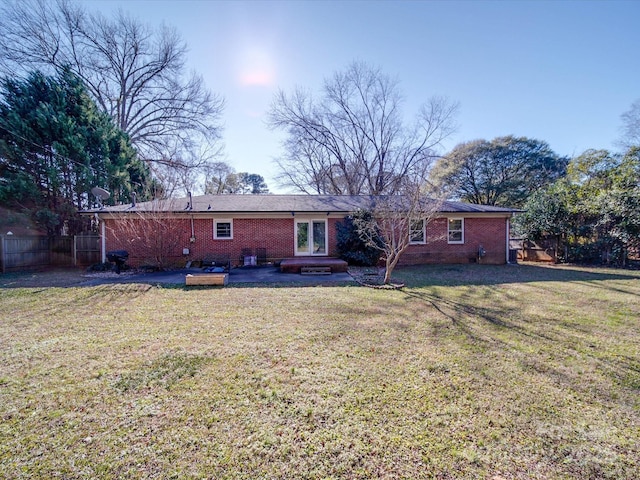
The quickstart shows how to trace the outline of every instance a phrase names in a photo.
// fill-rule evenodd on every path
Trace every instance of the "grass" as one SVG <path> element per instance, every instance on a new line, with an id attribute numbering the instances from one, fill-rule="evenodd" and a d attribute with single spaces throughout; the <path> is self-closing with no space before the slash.
<path id="1" fill-rule="evenodd" d="M 568 267 L 463 265 L 401 269 L 394 276 L 408 286 L 400 291 L 378 290 L 355 286 L 276 288 L 265 286 L 190 289 L 129 285 L 57 288 L 5 288 L 0 291 L 0 478 L 122 478 L 311 479 L 418 478 L 461 479 L 598 478 L 627 479 L 640 478 L 640 272 Z"/>

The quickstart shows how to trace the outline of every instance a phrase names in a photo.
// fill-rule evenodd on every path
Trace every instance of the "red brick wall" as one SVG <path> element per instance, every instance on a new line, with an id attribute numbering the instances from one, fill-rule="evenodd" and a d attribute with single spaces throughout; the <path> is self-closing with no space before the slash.
<path id="1" fill-rule="evenodd" d="M 478 261 L 478 250 L 481 244 L 487 254 L 479 262 L 489 264 L 501 264 L 506 263 L 506 218 L 464 218 L 464 244 L 449 244 L 447 240 L 448 231 L 447 226 L 449 221 L 445 218 L 438 218 L 427 224 L 427 243 L 423 245 L 410 245 L 403 255 L 399 263 L 403 265 L 437 263 L 468 263 Z"/>
<path id="2" fill-rule="evenodd" d="M 155 228 L 148 223 L 141 224 L 140 235 L 135 230 L 136 220 L 127 219 L 123 222 L 118 220 L 109 219 L 105 221 L 106 251 L 117 250 L 127 250 L 129 254 L 128 264 L 133 266 L 150 265 L 156 265 L 157 261 L 153 255 L 153 249 L 142 246 L 149 240 L 141 240 L 137 237 L 154 239 Z M 182 248 L 189 246 L 190 230 L 190 224 L 188 219 L 173 219 L 165 224 L 164 233 L 155 235 L 156 238 L 163 237 L 162 252 L 164 265 L 175 265 L 184 264 L 184 258 L 182 254 Z M 142 232 L 143 228 L 148 231 Z"/>
<path id="3" fill-rule="evenodd" d="M 198 241 L 196 257 L 210 253 L 217 254 L 222 253 L 230 256 L 233 264 L 239 263 L 243 248 L 250 249 L 255 256 L 257 248 L 265 248 L 268 261 L 274 261 L 286 257 L 293 256 L 294 236 L 294 228 L 293 219 L 289 218 L 282 219 L 233 219 L 233 240 L 213 239 L 213 221 L 207 219 L 197 220 L 201 232 Z"/>
<path id="4" fill-rule="evenodd" d="M 240 265 L 242 249 L 250 248 L 255 256 L 257 248 L 265 248 L 268 261 L 274 261 L 294 256 L 294 217 L 289 218 L 257 219 L 233 218 L 233 240 L 213 239 L 213 219 L 194 219 L 195 242 L 190 242 L 191 232 L 191 224 L 189 219 L 180 219 L 176 221 L 175 236 L 171 252 L 166 252 L 166 256 L 176 265 L 183 265 L 189 260 L 201 260 L 208 256 L 228 256 L 234 265 Z M 440 218 L 433 221 L 427 225 L 427 243 L 423 245 L 410 245 L 399 264 L 445 263 L 467 263 L 477 260 L 478 249 L 481 244 L 487 253 L 480 263 L 502 264 L 506 262 L 506 218 L 464 218 L 464 244 L 447 244 L 447 218 Z M 106 251 L 124 249 L 129 251 L 129 265 L 138 266 L 151 263 L 144 253 L 136 250 L 135 242 L 131 243 L 131 235 L 120 230 L 115 220 L 106 220 Z M 328 252 L 330 256 L 336 256 L 336 223 L 342 219 L 328 218 Z M 183 248 L 189 248 L 189 255 L 182 255 Z"/>
<path id="5" fill-rule="evenodd" d="M 234 265 L 240 265 L 242 250 L 246 248 L 251 250 L 255 256 L 257 248 L 265 248 L 268 261 L 274 262 L 294 255 L 294 217 L 289 218 L 257 219 L 233 218 L 233 239 L 214 239 L 214 219 L 193 219 L 195 242 L 190 242 L 191 232 L 191 224 L 189 219 L 180 219 L 176 234 L 179 239 L 172 252 L 167 252 L 166 256 L 171 258 L 176 265 L 183 264 L 190 260 L 201 260 L 208 256 L 228 256 Z M 106 220 L 106 251 L 122 249 L 129 251 L 129 265 L 138 266 L 149 263 L 149 259 L 136 247 L 136 243 L 131 241 L 132 234 L 122 231 L 115 220 Z M 336 256 L 336 223 L 342 220 L 330 218 L 328 222 L 328 251 L 330 256 Z M 190 254 L 182 255 L 183 248 L 189 248 Z"/>

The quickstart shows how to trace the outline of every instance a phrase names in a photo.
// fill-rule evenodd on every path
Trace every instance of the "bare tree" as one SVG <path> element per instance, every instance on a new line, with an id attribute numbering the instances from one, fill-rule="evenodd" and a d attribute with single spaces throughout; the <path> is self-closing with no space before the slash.
<path id="1" fill-rule="evenodd" d="M 415 234 L 425 235 L 427 224 L 436 218 L 439 214 L 444 199 L 438 197 L 435 189 L 426 178 L 427 166 L 419 174 L 414 171 L 400 182 L 397 193 L 393 195 L 381 195 L 372 197 L 371 215 L 355 217 L 355 225 L 366 244 L 381 251 L 381 257 L 385 263 L 384 284 L 390 284 L 392 280 L 391 276 L 401 257 L 414 239 Z"/>
<path id="2" fill-rule="evenodd" d="M 290 95 L 280 92 L 276 96 L 269 114 L 270 127 L 284 129 L 288 135 L 284 143 L 286 154 L 278 163 L 280 170 L 279 180 L 285 185 L 307 193 L 329 194 L 372 195 L 372 216 L 364 216 L 357 227 L 363 240 L 373 247 L 380 249 L 386 264 L 385 283 L 390 283 L 392 271 L 411 241 L 411 226 L 414 221 L 427 222 L 436 215 L 440 201 L 427 198 L 428 174 L 443 140 L 453 132 L 457 106 L 440 97 L 433 98 L 420 107 L 416 120 L 412 126 L 406 126 L 401 109 L 402 103 L 398 83 L 377 69 L 362 63 L 354 62 L 343 72 L 339 72 L 325 82 L 320 99 L 316 100 L 309 92 L 299 89 Z"/>
<path id="3" fill-rule="evenodd" d="M 217 148 L 205 150 L 206 154 L 194 155 L 199 145 L 216 145 L 221 135 L 220 119 L 224 105 L 223 98 L 210 94 L 201 77 L 193 73 L 185 75 L 186 47 L 175 30 L 165 26 L 154 30 L 120 11 L 114 18 L 107 18 L 98 13 L 92 14 L 70 0 L 21 0 L 6 2 L 0 13 L 0 70 L 6 74 L 37 69 L 49 72 L 68 68 L 82 79 L 100 107 L 114 118 L 118 126 L 128 134 L 140 157 L 147 162 L 160 178 L 165 171 L 199 168 L 208 162 Z"/>
<path id="4" fill-rule="evenodd" d="M 205 190 L 205 194 L 211 194 L 218 195 L 226 193 L 235 188 L 237 180 L 234 168 L 225 162 L 220 161 L 211 164 L 206 173 Z"/>
<path id="5" fill-rule="evenodd" d="M 434 98 L 420 108 L 415 124 L 410 128 L 404 124 L 398 83 L 377 69 L 365 64 L 356 62 L 326 81 L 320 99 L 316 101 L 310 93 L 298 88 L 291 96 L 281 91 L 276 95 L 269 114 L 270 127 L 286 130 L 288 136 L 284 142 L 285 156 L 278 161 L 280 172 L 279 180 L 285 185 L 309 193 L 332 194 L 392 194 L 399 190 L 403 181 L 413 170 L 434 157 L 434 151 L 454 129 L 453 118 L 458 107 L 442 98 Z"/>
<path id="6" fill-rule="evenodd" d="M 184 218 L 178 218 L 166 212 L 173 210 L 171 200 L 154 200 L 152 210 L 143 212 L 134 210 L 114 214 L 116 221 L 108 223 L 113 227 L 107 227 L 119 246 L 128 251 L 141 263 L 161 270 L 166 268 L 175 266 L 183 259 L 179 253 L 185 242 L 185 236 L 188 231 L 188 220 Z"/>
<path id="7" fill-rule="evenodd" d="M 205 194 L 212 194 L 216 195 L 225 194 L 268 194 L 269 190 L 264 178 L 260 175 L 254 173 L 242 172 L 236 173 L 234 168 L 224 162 L 215 162 L 207 171 L 205 187 Z"/>
<path id="8" fill-rule="evenodd" d="M 181 156 L 184 159 L 183 163 L 184 167 L 171 169 L 165 168 L 160 170 L 156 169 L 156 176 L 165 188 L 165 198 L 172 197 L 179 192 L 201 192 L 205 193 L 207 182 L 211 172 L 215 170 L 220 163 L 225 163 L 215 160 L 221 156 L 222 151 L 222 147 L 213 147 L 210 145 L 198 145 L 191 149 L 182 151 Z"/>
<path id="9" fill-rule="evenodd" d="M 628 110 L 621 115 L 622 122 L 623 122 L 620 142 L 620 145 L 626 149 L 636 146 L 640 146 L 640 98 L 634 102 Z"/>
<path id="10" fill-rule="evenodd" d="M 284 157 L 276 162 L 279 168 L 276 178 L 280 185 L 290 187 L 307 194 L 322 194 L 335 192 L 337 189 L 332 186 L 331 171 L 331 159 L 328 151 L 310 138 L 292 135 L 284 141 Z"/>

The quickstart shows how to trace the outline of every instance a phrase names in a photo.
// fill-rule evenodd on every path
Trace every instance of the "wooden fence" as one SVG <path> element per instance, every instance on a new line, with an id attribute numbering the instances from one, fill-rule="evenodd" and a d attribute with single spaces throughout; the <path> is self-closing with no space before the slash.
<path id="1" fill-rule="evenodd" d="M 47 266 L 85 266 L 101 262 L 100 239 L 99 235 L 81 235 L 69 237 L 26 236 L 8 235 L 0 235 L 0 271 L 3 273 Z"/>
<path id="2" fill-rule="evenodd" d="M 557 245 L 555 238 L 551 238 L 537 241 L 537 242 L 520 238 L 512 238 L 510 241 L 510 252 L 513 251 L 517 252 L 517 259 L 519 260 L 537 262 L 553 262 L 557 261 L 556 251 Z"/>
<path id="3" fill-rule="evenodd" d="M 74 265 L 79 266 L 86 266 L 95 264 L 101 262 L 101 239 L 99 235 L 78 235 L 74 237 L 74 246 L 73 251 Z"/>

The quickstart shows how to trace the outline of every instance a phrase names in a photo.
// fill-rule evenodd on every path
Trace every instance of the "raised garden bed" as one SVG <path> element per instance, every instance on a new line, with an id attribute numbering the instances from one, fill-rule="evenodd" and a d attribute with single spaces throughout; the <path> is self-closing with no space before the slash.
<path id="1" fill-rule="evenodd" d="M 190 274 L 186 275 L 185 279 L 185 283 L 187 286 L 202 285 L 209 285 L 224 286 L 228 284 L 228 273 L 203 273 L 201 274 Z"/>

